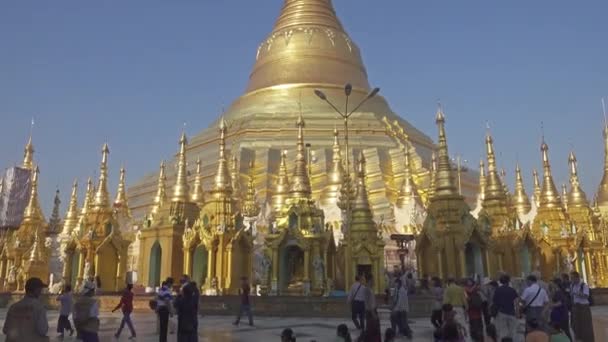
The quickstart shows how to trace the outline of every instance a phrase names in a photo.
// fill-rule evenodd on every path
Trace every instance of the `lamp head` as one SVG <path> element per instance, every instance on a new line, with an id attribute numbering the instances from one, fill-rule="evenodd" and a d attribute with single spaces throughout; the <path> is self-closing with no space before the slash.
<path id="1" fill-rule="evenodd" d="M 326 95 L 320 90 L 316 89 L 314 91 L 315 95 L 321 99 L 322 100 L 326 101 L 327 99 Z"/>
<path id="2" fill-rule="evenodd" d="M 344 90 L 345 90 L 345 94 L 347 97 L 351 95 L 352 90 L 352 86 L 349 82 L 347 85 L 346 83 Z"/>
<path id="3" fill-rule="evenodd" d="M 379 93 L 380 89 L 380 88 L 377 87 L 375 88 L 368 94 L 367 98 L 369 99 L 374 97 Z"/>

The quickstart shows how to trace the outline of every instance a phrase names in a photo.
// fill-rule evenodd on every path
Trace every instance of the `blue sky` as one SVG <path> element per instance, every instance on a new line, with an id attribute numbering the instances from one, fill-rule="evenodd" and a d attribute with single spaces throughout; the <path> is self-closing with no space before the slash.
<path id="1" fill-rule="evenodd" d="M 0 5 L 0 169 L 20 162 L 31 119 L 35 116 L 34 141 L 41 170 L 41 196 L 48 217 L 55 188 L 60 186 L 65 210 L 71 182 L 77 177 L 81 184 L 98 169 L 101 145 L 107 140 L 110 146 L 111 190 L 115 190 L 120 164 L 126 165 L 128 182 L 156 169 L 160 160 L 175 152 L 180 131 L 184 122 L 189 136 L 201 131 L 244 90 L 257 46 L 270 31 L 283 0 L 197 1 L 20 1 L 3 1 Z M 361 49 L 372 85 L 380 87 L 394 110 L 432 137 L 437 135 L 433 120 L 437 98 L 445 105 L 451 152 L 462 154 L 475 169 L 482 154 L 486 120 L 491 123 L 500 165 L 507 169 L 511 185 L 517 158 L 524 170 L 529 193 L 532 167 L 540 167 L 540 125 L 543 121 L 557 186 L 567 180 L 567 155 L 572 146 L 578 155 L 581 179 L 590 198 L 594 193 L 603 171 L 602 119 L 600 98 L 608 95 L 608 1 L 519 0 L 507 1 L 393 1 L 333 0 L 345 28 Z"/>

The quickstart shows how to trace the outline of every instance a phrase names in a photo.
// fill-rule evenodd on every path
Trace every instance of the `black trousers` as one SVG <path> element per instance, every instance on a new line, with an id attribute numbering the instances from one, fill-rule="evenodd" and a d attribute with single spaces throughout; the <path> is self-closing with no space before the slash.
<path id="1" fill-rule="evenodd" d="M 65 333 L 64 332 L 64 330 L 72 331 L 72 327 L 67 315 L 60 315 L 58 321 L 57 328 L 57 332 L 61 334 Z"/>
<path id="2" fill-rule="evenodd" d="M 352 314 L 352 320 L 357 329 L 365 330 L 365 303 L 362 301 L 353 301 L 351 310 Z"/>
<path id="3" fill-rule="evenodd" d="M 158 309 L 159 321 L 159 341 L 162 342 L 167 342 L 168 325 L 169 317 L 169 309 L 165 307 L 161 307 Z"/>

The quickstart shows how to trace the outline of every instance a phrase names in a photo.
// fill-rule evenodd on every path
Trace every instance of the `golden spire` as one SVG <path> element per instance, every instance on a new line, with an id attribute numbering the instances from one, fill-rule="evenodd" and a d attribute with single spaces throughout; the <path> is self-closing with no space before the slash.
<path id="1" fill-rule="evenodd" d="M 187 143 L 188 143 L 185 132 L 182 132 L 179 142 L 180 146 L 180 150 L 178 156 L 178 160 L 176 181 L 173 187 L 173 191 L 172 202 L 180 202 L 184 203 L 189 201 L 189 187 L 187 179 L 187 170 L 186 151 Z"/>
<path id="2" fill-rule="evenodd" d="M 344 169 L 342 161 L 341 153 L 341 149 L 338 138 L 339 134 L 338 131 L 335 127 L 333 132 L 334 138 L 332 162 L 331 168 L 327 176 L 327 185 L 322 195 L 322 203 L 333 203 L 331 204 L 337 203 L 340 188 L 343 182 L 344 173 Z"/>
<path id="3" fill-rule="evenodd" d="M 506 198 L 505 188 L 502 183 L 496 164 L 496 161 L 493 144 L 493 139 L 489 132 L 488 132 L 485 139 L 487 156 L 488 166 L 488 174 L 486 180 L 486 184 L 485 200 L 495 200 L 504 201 Z"/>
<path id="4" fill-rule="evenodd" d="M 204 191 L 202 187 L 202 172 L 201 168 L 202 164 L 200 158 L 201 157 L 199 157 L 196 164 L 197 166 L 196 171 L 196 175 L 194 185 L 194 189 L 191 195 L 191 201 L 199 205 L 199 207 L 203 206 L 205 201 L 204 196 Z"/>
<path id="5" fill-rule="evenodd" d="M 218 168 L 215 177 L 214 192 L 223 193 L 230 195 L 232 194 L 232 187 L 230 174 L 228 170 L 227 162 L 225 154 L 225 136 L 227 128 L 224 118 L 221 118 L 219 126 L 220 140 L 219 145 L 219 149 Z"/>
<path id="6" fill-rule="evenodd" d="M 152 216 L 158 213 L 164 204 L 166 200 L 166 182 L 165 167 L 165 163 L 163 160 L 160 165 L 160 168 L 157 186 L 157 191 L 151 212 Z"/>
<path id="7" fill-rule="evenodd" d="M 533 169 L 534 198 L 535 203 L 537 207 L 538 207 L 540 203 L 541 189 L 539 177 L 538 173 L 536 169 Z"/>
<path id="8" fill-rule="evenodd" d="M 24 211 L 23 218 L 23 223 L 30 222 L 44 222 L 44 217 L 40 205 L 38 195 L 38 188 L 39 168 L 36 166 L 32 172 L 31 181 L 31 187 L 29 199 L 28 203 Z"/>
<path id="9" fill-rule="evenodd" d="M 530 200 L 526 192 L 520 167 L 518 162 L 516 165 L 516 179 L 514 199 L 514 204 L 516 211 L 519 215 L 523 215 L 528 213 L 531 209 L 531 205 Z"/>
<path id="10" fill-rule="evenodd" d="M 602 178 L 599 186 L 597 192 L 597 201 L 599 206 L 604 207 L 608 206 L 608 122 L 605 122 L 603 131 L 604 145 L 604 170 Z"/>
<path id="11" fill-rule="evenodd" d="M 115 200 L 114 201 L 114 207 L 126 207 L 128 210 L 128 202 L 126 194 L 126 187 L 125 182 L 126 184 L 125 175 L 125 168 L 121 166 L 120 171 L 119 182 Z"/>
<path id="12" fill-rule="evenodd" d="M 366 160 L 363 151 L 360 152 L 357 168 L 357 177 L 356 196 L 354 202 L 353 209 L 370 209 L 367 191 L 365 182 L 366 174 Z"/>
<path id="13" fill-rule="evenodd" d="M 566 199 L 569 207 L 589 207 L 589 203 L 585 193 L 582 189 L 580 185 L 577 168 L 577 160 L 574 152 L 571 152 L 569 156 L 570 172 L 570 182 L 571 190 Z"/>
<path id="14" fill-rule="evenodd" d="M 307 165 L 304 144 L 304 136 L 303 132 L 305 125 L 305 123 L 301 113 L 300 113 L 297 120 L 296 125 L 298 129 L 297 147 L 294 173 L 291 182 L 290 194 L 292 198 L 309 198 L 311 194 L 311 188 L 310 181 L 307 169 Z"/>
<path id="15" fill-rule="evenodd" d="M 403 148 L 404 154 L 404 177 L 399 194 L 397 201 L 397 206 L 402 207 L 407 204 L 411 200 L 419 200 L 419 196 L 417 188 L 412 176 L 412 171 L 410 159 L 409 142 L 406 141 Z"/>
<path id="16" fill-rule="evenodd" d="M 79 223 L 83 221 L 89 212 L 89 209 L 91 209 L 94 196 L 94 191 L 93 182 L 91 178 L 89 177 L 87 182 L 87 186 L 86 190 L 85 197 L 81 210 L 79 218 Z"/>
<path id="17" fill-rule="evenodd" d="M 230 174 L 231 182 L 233 197 L 235 197 L 235 199 L 240 199 L 240 191 L 241 193 L 240 184 L 240 175 L 238 166 L 238 162 L 237 155 L 233 153 L 231 160 L 231 170 Z"/>
<path id="18" fill-rule="evenodd" d="M 92 205 L 93 210 L 97 211 L 109 209 L 109 193 L 107 187 L 108 161 L 109 149 L 107 143 L 105 143 L 102 148 L 102 159 L 100 167 L 100 174 L 96 191 Z"/>
<path id="19" fill-rule="evenodd" d="M 77 180 L 74 180 L 69 204 L 66 214 L 64 222 L 62 234 L 65 235 L 69 235 L 72 231 L 76 225 L 78 221 L 78 201 L 77 196 L 78 184 Z"/>
<path id="20" fill-rule="evenodd" d="M 565 183 L 563 183 L 562 186 L 562 191 L 561 195 L 563 200 L 562 201 L 565 209 L 566 208 L 567 210 L 568 206 L 568 194 L 567 187 Z"/>
<path id="21" fill-rule="evenodd" d="M 256 202 L 255 193 L 255 180 L 254 163 L 252 160 L 249 167 L 249 177 L 246 196 L 243 205 L 242 211 L 245 217 L 255 217 L 259 215 L 260 209 Z"/>
<path id="22" fill-rule="evenodd" d="M 437 171 L 437 160 L 436 153 L 437 152 L 433 151 L 431 157 L 430 183 L 428 189 L 427 202 L 429 201 L 434 197 L 436 189 Z"/>
<path id="23" fill-rule="evenodd" d="M 479 165 L 479 197 L 482 201 L 485 199 L 486 187 L 486 172 L 485 165 L 483 159 L 481 159 Z"/>
<path id="24" fill-rule="evenodd" d="M 330 0 L 285 0 L 283 7 L 272 31 L 264 42 L 259 46 L 255 64 L 251 74 L 247 92 L 282 84 L 309 83 L 338 85 L 342 86 L 347 83 L 352 84 L 354 88 L 369 90 L 369 85 L 365 68 L 357 45 L 348 37 L 336 15 L 335 11 Z M 317 70 L 313 73 L 308 71 Z"/>
<path id="25" fill-rule="evenodd" d="M 287 166 L 286 161 L 286 151 L 281 152 L 280 166 L 279 171 L 278 178 L 273 190 L 272 202 L 274 210 L 279 210 L 284 204 L 290 187 L 289 183 Z"/>
<path id="26" fill-rule="evenodd" d="M 36 227 L 34 235 L 34 241 L 31 247 L 29 256 L 28 260 L 30 263 L 35 262 L 41 262 L 45 261 L 48 257 L 46 250 L 45 252 L 44 242 L 40 241 L 40 227 Z"/>
<path id="27" fill-rule="evenodd" d="M 548 145 L 543 141 L 541 145 L 541 149 L 543 165 L 543 180 L 540 197 L 539 206 L 542 207 L 561 207 L 562 203 L 560 197 L 553 180 L 550 165 L 548 153 Z"/>
<path id="28" fill-rule="evenodd" d="M 438 143 L 438 160 L 436 182 L 436 186 L 434 195 L 435 197 L 442 196 L 459 196 L 452 171 L 448 149 L 447 138 L 445 130 L 445 117 L 441 105 L 439 103 L 436 115 L 436 123 L 438 127 L 439 136 Z"/>
<path id="29" fill-rule="evenodd" d="M 22 168 L 32 170 L 34 166 L 33 163 L 34 148 L 32 142 L 32 135 L 30 134 L 29 138 L 24 150 L 24 157 L 22 165 Z"/>

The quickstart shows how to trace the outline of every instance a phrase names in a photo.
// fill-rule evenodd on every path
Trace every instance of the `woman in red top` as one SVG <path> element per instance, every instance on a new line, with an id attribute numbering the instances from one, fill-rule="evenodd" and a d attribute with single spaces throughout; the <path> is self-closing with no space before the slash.
<path id="1" fill-rule="evenodd" d="M 133 286 L 132 284 L 128 284 L 122 295 L 121 299 L 119 303 L 112 311 L 113 312 L 119 309 L 121 309 L 123 316 L 120 326 L 118 330 L 114 336 L 118 339 L 123 329 L 126 323 L 131 333 L 130 339 L 136 339 L 136 332 L 132 322 L 130 316 L 133 310 L 133 298 L 134 296 L 132 290 Z"/>
<path id="2" fill-rule="evenodd" d="M 469 320 L 471 340 L 480 342 L 484 340 L 483 327 L 482 313 L 483 307 L 483 300 L 480 293 L 479 286 L 471 279 L 467 279 L 466 284 L 465 290 L 468 300 L 468 308 L 467 312 Z"/>

